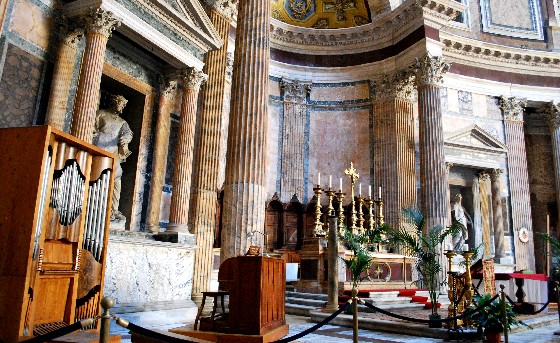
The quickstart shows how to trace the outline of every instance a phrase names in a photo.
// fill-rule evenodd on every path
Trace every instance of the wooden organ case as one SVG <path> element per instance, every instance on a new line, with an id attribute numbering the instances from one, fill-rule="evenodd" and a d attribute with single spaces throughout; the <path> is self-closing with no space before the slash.
<path id="1" fill-rule="evenodd" d="M 4 149 L 0 163 L 0 279 L 2 286 L 0 290 L 0 341 L 15 342 L 22 338 L 46 333 L 81 319 L 94 317 L 100 313 L 99 303 L 103 293 L 103 274 L 105 263 L 113 184 L 112 172 L 115 168 L 115 156 L 63 132 L 46 126 L 7 129 L 0 129 L 0 145 Z"/>

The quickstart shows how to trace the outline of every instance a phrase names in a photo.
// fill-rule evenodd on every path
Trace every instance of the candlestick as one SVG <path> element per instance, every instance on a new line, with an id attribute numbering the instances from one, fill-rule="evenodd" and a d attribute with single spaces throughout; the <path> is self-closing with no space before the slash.
<path id="1" fill-rule="evenodd" d="M 342 235 L 343 233 L 345 221 L 344 220 L 345 217 L 344 214 L 343 200 L 345 196 L 345 194 L 341 192 L 337 192 L 336 195 L 338 200 L 339 206 L 339 223 L 338 221 L 339 234 Z"/>
<path id="2" fill-rule="evenodd" d="M 363 227 L 364 222 L 363 203 L 364 199 L 360 196 L 357 198 L 358 206 L 358 226 L 357 228 L 359 233 L 362 233 L 364 229 L 364 225 Z M 361 189 L 361 185 L 360 183 L 360 187 Z"/>
<path id="3" fill-rule="evenodd" d="M 329 187 L 330 188 L 326 191 L 325 192 L 328 197 L 329 201 L 328 206 L 328 212 L 327 212 L 329 216 L 334 216 L 334 211 L 333 200 L 336 192 Z"/>
<path id="4" fill-rule="evenodd" d="M 316 215 L 315 228 L 314 226 L 313 235 L 315 237 L 322 237 L 326 236 L 326 234 L 322 227 L 323 227 L 323 223 L 321 221 L 321 216 L 322 214 L 320 200 L 321 194 L 323 190 L 319 187 L 316 187 L 312 189 L 315 193 L 317 198 L 316 209 L 315 213 Z"/>
<path id="5" fill-rule="evenodd" d="M 375 223 L 374 206 L 374 202 L 371 198 L 371 195 L 370 198 L 366 200 L 366 202 L 369 212 L 369 230 L 372 231 L 375 229 Z M 371 187 L 370 185 L 370 189 L 371 191 Z"/>
<path id="6" fill-rule="evenodd" d="M 378 198 L 381 199 L 381 191 L 382 187 L 380 185 L 379 190 Z"/>
<path id="7" fill-rule="evenodd" d="M 469 251 L 469 247 L 467 243 L 466 243 L 464 244 L 463 245 L 463 251 L 467 252 Z"/>
<path id="8" fill-rule="evenodd" d="M 359 187 L 359 197 L 361 197 L 362 191 L 362 185 L 360 182 Z"/>

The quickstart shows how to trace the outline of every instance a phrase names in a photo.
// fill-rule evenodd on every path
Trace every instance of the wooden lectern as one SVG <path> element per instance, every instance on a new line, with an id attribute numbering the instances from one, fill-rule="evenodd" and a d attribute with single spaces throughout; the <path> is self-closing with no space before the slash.
<path id="1" fill-rule="evenodd" d="M 73 323 L 77 320 L 94 317 L 100 313 L 100 301 L 103 289 L 103 280 L 113 184 L 113 172 L 115 168 L 115 156 L 63 132 L 45 126 L 4 129 L 0 129 L 0 145 L 3 149 L 0 167 L 0 285 L 0 341 L 13 342 L 36 335 L 41 335 Z"/>
<path id="2" fill-rule="evenodd" d="M 229 314 L 227 324 L 217 331 L 234 334 L 253 335 L 263 335 L 285 324 L 285 263 L 282 259 L 257 256 L 238 256 L 226 260 L 221 264 L 218 278 L 221 289 L 229 292 Z"/>

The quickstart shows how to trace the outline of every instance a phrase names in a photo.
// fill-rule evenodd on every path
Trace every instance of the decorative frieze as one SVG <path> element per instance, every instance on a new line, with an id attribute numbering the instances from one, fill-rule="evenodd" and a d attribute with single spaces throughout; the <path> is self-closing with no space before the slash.
<path id="1" fill-rule="evenodd" d="M 281 84 L 282 89 L 284 92 L 284 102 L 290 102 L 302 104 L 306 104 L 307 96 L 311 90 L 311 83 L 302 83 L 297 80 L 291 81 L 282 79 Z"/>
<path id="2" fill-rule="evenodd" d="M 412 66 L 412 70 L 416 77 L 415 80 L 416 85 L 420 87 L 426 85 L 442 86 L 443 80 L 443 75 L 450 70 L 450 64 L 444 61 L 441 56 L 431 56 L 428 52 L 424 57 L 420 58 L 416 58 L 416 63 Z"/>
<path id="3" fill-rule="evenodd" d="M 505 121 L 516 121 L 523 122 L 524 107 L 526 104 L 526 100 L 513 97 L 510 98 L 502 96 L 499 100 L 499 106 L 502 111 L 503 115 Z"/>

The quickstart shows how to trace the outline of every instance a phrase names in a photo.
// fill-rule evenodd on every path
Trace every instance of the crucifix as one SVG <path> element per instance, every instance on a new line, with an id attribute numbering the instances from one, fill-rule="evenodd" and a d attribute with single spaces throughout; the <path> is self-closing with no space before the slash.
<path id="1" fill-rule="evenodd" d="M 355 233 L 356 229 L 357 213 L 355 207 L 354 192 L 354 188 L 355 182 L 359 177 L 359 175 L 354 167 L 353 162 L 350 163 L 350 168 L 345 170 L 344 173 L 350 177 L 351 183 L 351 224 L 350 228 L 353 233 Z"/>
<path id="2" fill-rule="evenodd" d="M 333 0 L 335 1 L 324 2 L 324 11 L 334 12 L 336 13 L 337 21 L 343 21 L 347 20 L 345 11 L 356 9 L 356 4 L 355 0 Z"/>

